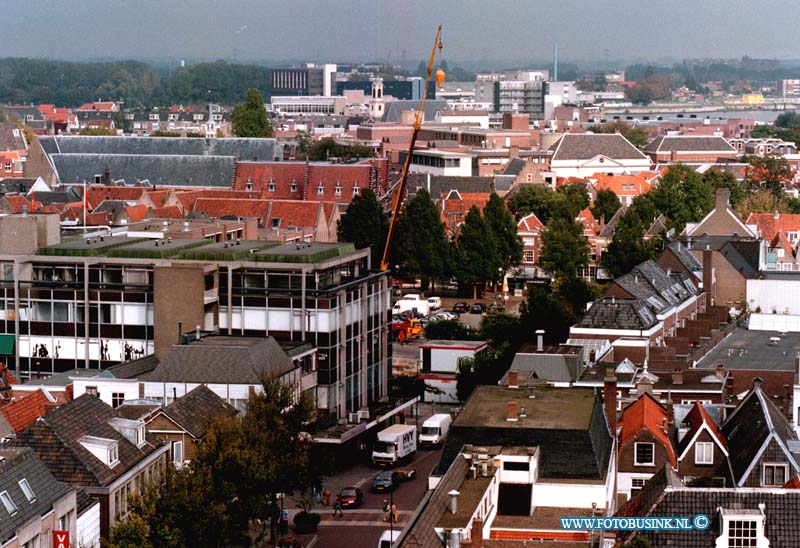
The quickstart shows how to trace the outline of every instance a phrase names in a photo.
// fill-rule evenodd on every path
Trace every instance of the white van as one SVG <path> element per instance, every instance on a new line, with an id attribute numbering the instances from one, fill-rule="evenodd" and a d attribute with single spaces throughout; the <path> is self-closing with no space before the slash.
<path id="1" fill-rule="evenodd" d="M 385 530 L 381 536 L 378 544 L 378 548 L 392 548 L 393 543 L 400 537 L 401 531 L 399 530 Z"/>
<path id="2" fill-rule="evenodd" d="M 448 432 L 452 419 L 451 414 L 435 414 L 430 417 L 423 423 L 419 437 L 419 443 L 423 446 L 437 446 L 442 444 Z"/>
<path id="3" fill-rule="evenodd" d="M 433 296 L 428 298 L 427 301 L 429 305 L 430 310 L 433 311 L 441 309 L 441 298 L 437 296 Z"/>

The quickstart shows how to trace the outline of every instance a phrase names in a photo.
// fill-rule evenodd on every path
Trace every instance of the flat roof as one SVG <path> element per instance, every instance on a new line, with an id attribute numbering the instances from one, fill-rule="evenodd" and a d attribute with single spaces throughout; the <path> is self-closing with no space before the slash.
<path id="1" fill-rule="evenodd" d="M 162 239 L 133 240 L 129 245 L 124 245 L 118 246 L 108 251 L 107 256 L 112 257 L 145 258 L 166 258 L 174 256 L 185 250 L 210 244 L 211 240 L 201 239 L 174 239 L 170 238 Z"/>
<path id="2" fill-rule="evenodd" d="M 783 334 L 773 331 L 752 331 L 742 328 L 737 328 L 701 360 L 697 364 L 697 368 L 714 368 L 719 365 L 731 370 L 795 370 L 795 357 L 800 351 L 800 333 L 789 333 Z"/>
<path id="3" fill-rule="evenodd" d="M 546 387 L 512 389 L 505 386 L 495 386 L 483 385 L 476 388 L 469 400 L 455 420 L 454 426 L 472 427 L 540 429 L 589 430 L 595 399 L 594 389 L 573 388 L 569 389 Z M 507 420 L 508 402 L 516 402 L 518 412 L 524 407 L 526 415 L 513 422 Z"/>
<path id="4" fill-rule="evenodd" d="M 275 241 L 236 240 L 234 241 L 218 242 L 202 246 L 202 248 L 184 250 L 181 254 L 179 258 L 189 260 L 213 260 L 217 261 L 226 260 L 238 260 L 245 259 L 254 252 L 265 249 L 275 247 L 280 244 Z"/>
<path id="5" fill-rule="evenodd" d="M 473 341 L 451 340 L 430 340 L 419 347 L 423 348 L 459 348 L 478 349 L 488 344 L 488 341 Z"/>
<path id="6" fill-rule="evenodd" d="M 333 243 L 311 242 L 310 243 L 286 244 L 277 246 L 267 249 L 263 249 L 251 254 L 251 260 L 262 262 L 312 263 L 320 262 L 332 258 L 346 255 L 355 251 L 355 246 L 351 243 L 345 243 L 339 242 Z"/>
<path id="7" fill-rule="evenodd" d="M 82 238 L 72 238 L 64 240 L 57 244 L 39 249 L 37 253 L 42 255 L 59 256 L 100 256 L 104 255 L 116 247 L 130 244 L 142 240 L 135 238 L 130 238 L 126 236 L 97 236 L 88 239 Z"/>
<path id="8" fill-rule="evenodd" d="M 456 490 L 459 494 L 457 501 L 457 513 L 451 513 L 449 509 L 443 514 L 436 525 L 437 528 L 442 528 L 449 529 L 466 527 L 476 510 L 481 500 L 492 482 L 493 477 L 484 477 L 480 476 L 475 479 L 470 478 L 466 478 Z"/>
<path id="9" fill-rule="evenodd" d="M 73 369 L 65 372 L 57 373 L 46 378 L 30 380 L 20 385 L 13 385 L 14 388 L 23 387 L 34 387 L 43 386 L 47 387 L 66 386 L 72 384 L 71 378 L 91 378 L 97 376 L 104 371 L 100 369 L 82 369 Z"/>

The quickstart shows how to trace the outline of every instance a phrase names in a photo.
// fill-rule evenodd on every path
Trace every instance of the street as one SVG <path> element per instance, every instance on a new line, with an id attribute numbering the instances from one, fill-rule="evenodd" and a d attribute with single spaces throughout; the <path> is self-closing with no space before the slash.
<path id="1" fill-rule="evenodd" d="M 399 522 L 394 525 L 397 530 L 402 529 L 427 491 L 428 476 L 437 463 L 441 455 L 441 448 L 434 450 L 418 449 L 412 462 L 406 465 L 416 469 L 416 476 L 411 480 L 400 483 L 393 496 L 387 493 L 370 493 L 371 481 L 381 469 L 364 465 L 357 465 L 328 479 L 323 488 L 331 490 L 333 500 L 337 492 L 346 486 L 358 487 L 363 491 L 364 499 L 361 507 L 354 509 L 345 509 L 343 517 L 334 517 L 332 507 L 317 506 L 314 511 L 320 513 L 322 518 L 316 534 L 297 536 L 304 547 L 325 548 L 375 548 L 383 531 L 390 529 L 390 524 L 383 521 L 383 500 L 392 500 L 398 509 Z M 290 513 L 290 521 L 296 511 Z"/>

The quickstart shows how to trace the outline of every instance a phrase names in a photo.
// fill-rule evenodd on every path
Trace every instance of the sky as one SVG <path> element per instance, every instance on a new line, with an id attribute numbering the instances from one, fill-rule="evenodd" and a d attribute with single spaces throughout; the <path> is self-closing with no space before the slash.
<path id="1" fill-rule="evenodd" d="M 800 6 L 793 0 L 416 0 L 5 0 L 0 55 L 82 59 L 94 58 L 185 59 L 290 60 L 342 62 L 381 60 L 418 61 L 429 54 L 438 23 L 443 25 L 443 57 L 448 60 L 551 60 L 554 42 L 559 41 L 559 60 L 593 61 L 609 59 L 642 60 L 724 57 L 800 58 L 800 43 L 795 38 Z"/>

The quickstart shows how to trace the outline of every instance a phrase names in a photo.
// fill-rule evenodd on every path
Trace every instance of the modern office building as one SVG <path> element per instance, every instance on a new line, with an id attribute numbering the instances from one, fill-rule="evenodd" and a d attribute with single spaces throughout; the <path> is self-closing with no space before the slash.
<path id="1" fill-rule="evenodd" d="M 266 241 L 161 238 L 155 239 L 100 235 L 63 241 L 47 231 L 51 215 L 0 216 L 0 232 L 15 236 L 0 241 L 0 350 L 11 354 L 9 364 L 22 379 L 82 368 L 105 368 L 113 364 L 154 354 L 159 360 L 179 339 L 182 332 L 216 333 L 229 336 L 272 337 L 279 341 L 307 342 L 318 349 L 318 379 L 317 404 L 339 419 L 368 406 L 386 396 L 390 361 L 388 340 L 389 286 L 387 273 L 371 270 L 369 250 L 357 250 L 347 243 L 308 243 L 281 245 Z"/>
<path id="2" fill-rule="evenodd" d="M 270 96 L 277 95 L 296 95 L 309 96 L 313 95 L 332 96 L 334 90 L 337 68 L 336 64 L 327 64 L 319 65 L 309 64 L 303 67 L 278 68 L 269 70 Z"/>
<path id="3" fill-rule="evenodd" d="M 419 101 L 422 95 L 424 87 L 424 78 L 414 78 L 407 80 L 383 80 L 383 94 L 388 97 L 392 97 L 398 100 L 408 100 Z M 362 90 L 366 96 L 370 96 L 372 92 L 372 81 L 368 80 L 366 81 L 342 81 L 336 82 L 336 95 L 344 95 L 345 90 Z M 429 85 L 426 99 L 436 99 L 436 85 Z"/>

